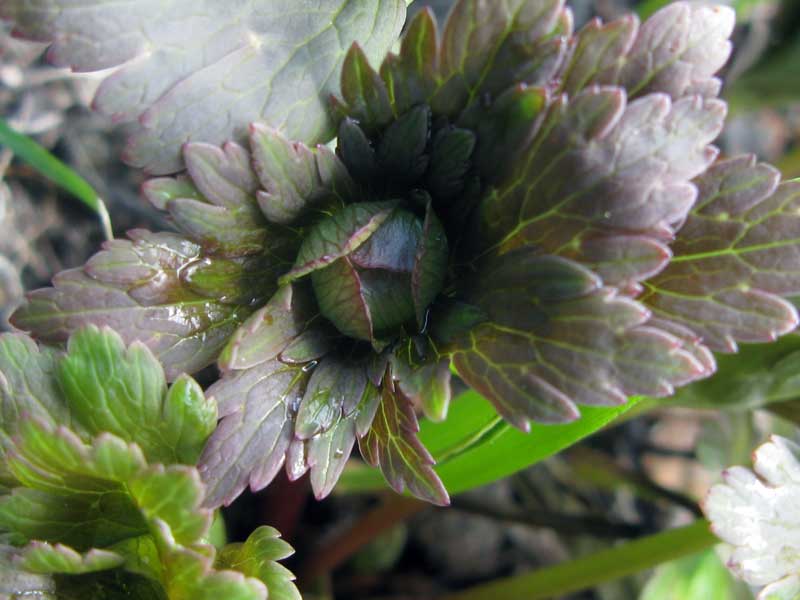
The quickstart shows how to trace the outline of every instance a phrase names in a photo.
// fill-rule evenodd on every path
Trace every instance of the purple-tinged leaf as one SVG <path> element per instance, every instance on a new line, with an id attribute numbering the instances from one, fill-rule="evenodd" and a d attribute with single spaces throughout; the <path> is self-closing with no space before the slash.
<path id="1" fill-rule="evenodd" d="M 351 414 L 350 416 L 340 417 L 325 431 L 315 436 L 308 441 L 308 455 L 307 460 L 310 467 L 310 480 L 316 499 L 323 499 L 330 494 L 337 482 L 350 456 L 356 440 L 356 424 L 357 414 Z"/>
<path id="2" fill-rule="evenodd" d="M 341 258 L 324 269 L 316 271 L 311 275 L 316 299 L 322 315 L 335 324 L 337 329 L 345 335 L 368 341 L 373 339 L 373 326 L 371 314 L 363 294 L 361 279 L 355 268 L 348 258 Z"/>
<path id="3" fill-rule="evenodd" d="M 380 73 L 389 93 L 396 114 L 403 114 L 418 104 L 426 102 L 435 89 L 438 64 L 437 24 L 434 14 L 428 7 L 419 12 L 409 24 L 402 40 L 399 55 L 390 54 L 383 62 Z"/>
<path id="4" fill-rule="evenodd" d="M 432 468 L 434 462 L 430 454 L 419 441 L 417 435 L 419 427 L 412 403 L 396 388 L 388 373 L 382 387 L 381 401 L 371 427 L 364 437 L 359 440 L 359 447 L 365 460 L 372 465 L 380 467 L 389 485 L 400 494 L 405 488 L 416 497 L 438 505 L 449 505 L 449 497 L 442 483 Z"/>
<path id="5" fill-rule="evenodd" d="M 230 335 L 252 309 L 244 306 L 231 306 L 195 293 L 181 281 L 180 272 L 198 258 L 200 250 L 198 246 L 173 234 L 155 234 L 141 230 L 130 231 L 131 241 L 117 240 L 106 243 L 105 249 L 93 256 L 84 268 L 65 271 L 55 275 L 52 288 L 39 289 L 29 294 L 27 303 L 16 312 L 13 319 L 17 326 L 46 341 L 65 341 L 70 333 L 85 325 L 109 326 L 121 334 L 127 345 L 137 340 L 145 343 L 163 364 L 169 381 L 184 372 L 193 373 L 212 363 Z"/>
<path id="6" fill-rule="evenodd" d="M 307 440 L 326 431 L 344 416 L 349 416 L 356 408 L 361 400 L 368 383 L 363 363 L 340 359 L 334 355 L 323 357 L 318 366 L 314 368 L 297 413 L 295 427 L 295 437 Z"/>
<path id="7" fill-rule="evenodd" d="M 301 215 L 308 211 L 309 206 L 318 201 L 325 193 L 317 166 L 315 154 L 304 144 L 291 141 L 275 130 L 260 124 L 253 124 L 250 128 L 250 140 L 254 167 L 264 190 L 257 193 L 259 206 L 266 217 L 273 223 L 290 224 Z"/>
<path id="8" fill-rule="evenodd" d="M 363 50 L 358 44 L 354 43 L 349 50 L 342 65 L 341 78 L 341 87 L 342 95 L 348 106 L 348 111 L 362 126 L 367 131 L 372 132 L 389 124 L 393 116 L 388 90 L 380 75 L 370 66 L 369 61 Z"/>
<path id="9" fill-rule="evenodd" d="M 619 82 L 628 90 L 632 98 L 655 92 L 667 93 L 675 100 L 689 94 L 699 94 L 705 96 L 717 96 L 721 84 L 713 76 L 726 63 L 731 51 L 730 37 L 735 23 L 735 13 L 730 7 L 682 2 L 675 2 L 658 11 L 641 26 L 619 78 Z"/>
<path id="10" fill-rule="evenodd" d="M 781 297 L 800 294 L 800 215 L 800 184 L 788 182 L 779 186 L 780 172 L 765 164 L 757 164 L 753 156 L 743 156 L 717 163 L 695 181 L 699 191 L 698 201 L 672 245 L 674 256 L 665 270 L 645 283 L 646 289 L 642 299 L 658 318 L 679 323 L 693 331 L 714 351 L 736 352 L 738 342 L 767 342 L 794 329 L 798 322 L 797 309 Z"/>
<path id="11" fill-rule="evenodd" d="M 532 249 L 513 253 L 487 265 L 483 277 L 475 281 L 471 299 L 486 311 L 489 321 L 472 329 L 453 353 L 455 367 L 464 380 L 489 399 L 501 415 L 518 428 L 528 431 L 530 419 L 540 422 L 566 422 L 578 417 L 576 404 L 611 405 L 625 403 L 629 394 L 663 396 L 672 393 L 673 388 L 708 374 L 705 368 L 684 345 L 683 340 L 651 327 L 643 327 L 651 315 L 643 306 L 627 298 L 617 296 L 612 288 L 600 288 L 601 281 L 584 267 L 556 257 L 539 257 Z"/>
<path id="12" fill-rule="evenodd" d="M 16 34 L 52 44 L 47 57 L 58 66 L 69 66 L 78 71 L 118 68 L 101 85 L 94 102 L 96 109 L 118 121 L 139 121 L 125 153 L 128 162 L 159 174 L 181 171 L 180 146 L 189 139 L 219 144 L 231 139 L 243 142 L 250 122 L 263 122 L 286 133 L 288 138 L 310 143 L 324 141 L 332 134 L 326 99 L 340 90 L 337 74 L 351 42 L 358 41 L 369 59 L 379 60 L 394 41 L 405 20 L 405 0 L 380 0 L 366 4 L 358 0 L 271 0 L 233 5 L 215 0 L 184 0 L 166 4 L 158 0 L 127 0 L 123 6 L 92 0 L 78 4 L 65 0 L 7 0 L 0 8 L 0 15 L 15 20 Z"/>
<path id="13" fill-rule="evenodd" d="M 725 111 L 724 103 L 692 96 L 672 103 L 667 95 L 654 94 L 625 105 L 624 93 L 614 88 L 597 88 L 586 91 L 569 101 L 563 98 L 554 103 L 520 164 L 507 183 L 485 199 L 482 217 L 492 238 L 498 239 L 501 250 L 532 245 L 544 252 L 564 256 L 585 264 L 593 264 L 592 247 L 598 237 L 633 233 L 661 240 L 683 222 L 696 196 L 696 190 L 689 181 L 710 165 L 718 151 L 708 144 L 720 131 Z M 637 244 L 635 236 L 624 252 L 616 251 L 617 257 L 627 254 L 630 260 L 617 263 L 617 270 L 606 268 L 604 273 L 613 283 L 628 277 L 636 282 L 658 269 L 657 256 L 660 250 L 651 244 Z"/>
<path id="14" fill-rule="evenodd" d="M 187 198 L 200 200 L 204 199 L 202 195 L 197 189 L 188 176 L 184 175 L 180 175 L 176 177 L 160 177 L 147 180 L 142 186 L 142 193 L 146 200 L 153 206 L 159 210 L 166 211 L 168 202 L 174 199 L 181 198 Z"/>
<path id="15" fill-rule="evenodd" d="M 264 307 L 252 314 L 236 331 L 220 354 L 218 364 L 222 371 L 248 369 L 276 357 L 298 335 L 305 329 L 307 325 L 316 315 L 312 300 L 305 289 L 298 285 L 288 284 L 278 290 Z"/>
<path id="16" fill-rule="evenodd" d="M 460 116 L 459 124 L 467 129 L 475 132 L 473 136 L 477 141 L 473 160 L 485 181 L 501 181 L 513 167 L 515 160 L 509 160 L 507 165 L 499 164 L 497 158 L 501 156 L 516 157 L 522 155 L 527 144 L 539 125 L 538 119 L 544 114 L 550 101 L 549 93 L 545 88 L 527 87 L 520 85 L 509 89 L 498 97 L 488 108 L 481 104 L 477 104 Z"/>
<path id="17" fill-rule="evenodd" d="M 536 43 L 552 33 L 563 10 L 564 0 L 503 0 L 498 3 L 479 2 L 474 0 L 459 0 L 451 11 L 442 35 L 440 76 L 443 80 L 433 104 L 436 108 L 449 106 L 449 110 L 436 110 L 452 115 L 485 94 L 495 95 L 518 83 L 538 82 L 541 47 Z"/>
<path id="18" fill-rule="evenodd" d="M 377 160 L 375 150 L 364 132 L 357 122 L 347 116 L 340 124 L 337 141 L 337 153 L 350 173 L 359 180 L 368 181 L 378 174 Z"/>
<path id="19" fill-rule="evenodd" d="M 282 362 L 293 364 L 309 363 L 320 358 L 325 355 L 334 348 L 335 340 L 338 335 L 335 331 L 321 324 L 310 327 L 300 334 L 281 352 L 279 357 Z"/>
<path id="20" fill-rule="evenodd" d="M 470 161 L 476 142 L 476 136 L 471 130 L 448 127 L 439 130 L 433 138 L 431 152 L 431 163 L 426 180 L 426 186 L 437 199 L 449 200 L 460 195 L 464 188 L 464 178 L 470 167 Z"/>
<path id="21" fill-rule="evenodd" d="M 636 16 L 630 15 L 604 25 L 598 18 L 591 21 L 571 40 L 568 58 L 565 62 L 560 77 L 562 81 L 560 90 L 573 96 L 591 85 L 613 84 L 618 80 L 620 71 L 633 44 L 639 28 L 639 22 Z"/>
<path id="22" fill-rule="evenodd" d="M 279 280 L 282 285 L 324 268 L 332 263 L 356 250 L 363 243 L 387 220 L 394 210 L 394 205 L 390 202 L 373 202 L 349 205 L 336 212 L 332 217 L 322 220 L 308 232 L 299 251 L 294 267 Z"/>
<path id="23" fill-rule="evenodd" d="M 285 465 L 286 474 L 288 479 L 293 482 L 299 480 L 310 468 L 307 461 L 307 451 L 308 441 L 294 438 L 293 437 L 286 452 Z"/>
<path id="24" fill-rule="evenodd" d="M 422 225 L 413 213 L 406 210 L 398 209 L 357 249 L 349 255 L 349 259 L 357 268 L 366 269 L 377 269 L 401 273 L 411 273 L 414 267 L 417 249 L 422 237 Z"/>
<path id="25" fill-rule="evenodd" d="M 367 434 L 373 422 L 381 401 L 381 392 L 378 386 L 374 381 L 370 381 L 366 388 L 363 396 L 356 412 L 356 419 L 355 423 L 357 436 L 360 440 Z M 386 365 L 383 365 L 385 371 Z"/>
<path id="26" fill-rule="evenodd" d="M 413 108 L 401 116 L 386 128 L 376 149 L 376 157 L 384 173 L 391 177 L 394 184 L 412 185 L 425 173 L 429 162 L 429 157 L 425 152 L 429 141 L 431 128 L 431 112 L 427 104 Z"/>
<path id="27" fill-rule="evenodd" d="M 353 179 L 347 168 L 332 149 L 324 145 L 318 145 L 316 149 L 316 158 L 319 175 L 323 186 L 343 204 L 351 203 L 359 199 L 360 192 L 358 186 Z"/>
<path id="28" fill-rule="evenodd" d="M 0 437 L 14 434 L 18 422 L 23 415 L 43 419 L 54 424 L 69 424 L 71 420 L 68 409 L 61 396 L 61 392 L 54 378 L 57 355 L 54 349 L 39 346 L 26 335 L 6 333 L 0 336 Z M 4 446 L 0 443 L 0 454 Z"/>
<path id="29" fill-rule="evenodd" d="M 268 485 L 283 465 L 293 434 L 295 408 L 301 399 L 308 376 L 301 368 L 288 366 L 276 361 L 269 361 L 248 369 L 227 374 L 207 391 L 207 395 L 217 401 L 221 420 L 208 442 L 199 462 L 199 469 L 207 488 L 204 505 L 212 507 L 230 503 L 249 485 L 254 492 Z"/>
<path id="30" fill-rule="evenodd" d="M 207 201 L 216 206 L 235 209 L 248 205 L 254 205 L 254 197 L 259 183 L 251 166 L 251 154 L 243 147 L 234 143 L 227 142 L 220 147 L 206 143 L 189 143 L 184 146 L 183 153 L 189 176 L 200 193 Z"/>
<path id="31" fill-rule="evenodd" d="M 417 247 L 411 279 L 412 292 L 417 322 L 421 329 L 424 325 L 426 313 L 429 306 L 443 288 L 448 266 L 448 244 L 446 234 L 441 223 L 429 205 L 426 210 L 425 220 L 423 225 L 421 239 Z"/>

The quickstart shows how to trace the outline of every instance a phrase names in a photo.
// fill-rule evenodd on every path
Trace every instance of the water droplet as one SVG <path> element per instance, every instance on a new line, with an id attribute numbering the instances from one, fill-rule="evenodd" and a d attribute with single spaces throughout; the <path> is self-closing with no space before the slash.
<path id="1" fill-rule="evenodd" d="M 318 365 L 318 361 L 315 360 L 310 362 L 302 367 L 302 371 L 307 373 L 311 371 Z"/>
<path id="2" fill-rule="evenodd" d="M 343 456 L 344 452 L 341 448 L 337 448 L 334 452 L 334 457 L 339 458 L 340 458 Z"/>

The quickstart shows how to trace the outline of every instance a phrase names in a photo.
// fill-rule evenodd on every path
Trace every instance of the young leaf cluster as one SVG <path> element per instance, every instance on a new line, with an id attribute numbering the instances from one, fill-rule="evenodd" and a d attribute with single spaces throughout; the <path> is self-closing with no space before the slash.
<path id="1" fill-rule="evenodd" d="M 3 457 L 0 527 L 4 542 L 0 578 L 4 592 L 25 596 L 39 592 L 61 598 L 219 599 L 264 600 L 268 597 L 287 600 L 299 598 L 290 573 L 274 561 L 290 556 L 291 549 L 272 528 L 258 528 L 245 544 L 227 546 L 218 553 L 207 540 L 214 512 L 201 506 L 206 490 L 194 465 L 217 421 L 217 408 L 193 379 L 184 374 L 168 387 L 162 367 L 147 347 L 138 342 L 126 347 L 117 333 L 89 326 L 71 335 L 65 352 L 37 346 L 28 336 L 13 334 L 0 335 L 0 447 Z"/>
<path id="2" fill-rule="evenodd" d="M 429 453 L 417 440 L 418 414 L 445 419 L 451 395 L 451 364 L 465 383 L 481 393 L 508 422 L 526 432 L 532 423 L 564 423 L 580 417 L 580 406 L 618 406 L 632 395 L 663 396 L 716 370 L 712 351 L 735 352 L 739 342 L 771 341 L 798 325 L 797 309 L 783 297 L 800 293 L 798 183 L 781 183 L 778 171 L 747 156 L 719 160 L 714 143 L 727 113 L 716 74 L 728 58 L 735 14 L 728 8 L 676 1 L 642 23 L 633 15 L 608 23 L 592 21 L 577 32 L 563 0 L 458 0 L 441 30 L 429 10 L 409 22 L 396 52 L 388 54 L 377 69 L 357 42 L 345 56 L 331 114 L 339 129 L 335 149 L 293 139 L 293 129 L 252 123 L 247 145 L 190 143 L 182 147 L 186 174 L 147 182 L 146 199 L 169 216 L 178 233 L 130 232 L 128 240 L 112 240 L 82 268 L 57 274 L 52 288 L 34 291 L 13 319 L 42 340 L 59 341 L 85 323 L 114 326 L 128 343 L 137 339 L 156 353 L 171 380 L 216 362 L 222 377 L 207 393 L 218 402 L 220 421 L 199 459 L 209 507 L 231 502 L 244 488 L 261 489 L 284 467 L 292 480 L 308 472 L 318 498 L 330 493 L 356 443 L 367 462 L 379 466 L 392 486 L 439 504 L 449 501 Z M 71 40 L 59 36 L 56 48 L 69 49 Z"/>

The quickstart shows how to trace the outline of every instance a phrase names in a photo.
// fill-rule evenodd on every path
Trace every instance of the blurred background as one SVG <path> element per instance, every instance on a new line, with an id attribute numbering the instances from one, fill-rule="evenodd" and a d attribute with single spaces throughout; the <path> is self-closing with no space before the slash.
<path id="1" fill-rule="evenodd" d="M 422 600 L 504 576 L 531 571 L 698 518 L 700 500 L 725 466 L 750 463 L 750 451 L 771 432 L 794 437 L 800 413 L 794 400 L 800 397 L 800 339 L 795 333 L 768 348 L 746 347 L 738 359 L 721 359 L 719 378 L 689 387 L 664 406 L 644 405 L 624 421 L 554 458 L 496 484 L 454 498 L 452 509 L 436 509 L 402 500 L 381 503 L 381 494 L 361 494 L 345 485 L 321 504 L 312 499 L 305 479 L 293 484 L 281 479 L 261 494 L 246 494 L 224 512 L 231 540 L 242 539 L 261 523 L 276 526 L 298 551 L 289 568 L 316 576 L 309 599 Z M 89 110 L 99 76 L 75 76 L 47 65 L 42 56 L 44 46 L 13 40 L 0 23 L 0 112 L 12 127 L 31 136 L 84 176 L 107 202 L 118 235 L 133 227 L 164 229 L 169 226 L 138 197 L 142 174 L 119 161 L 126 133 Z M 730 111 L 727 127 L 719 143 L 724 156 L 750 152 L 779 167 L 787 178 L 800 177 L 800 2 L 793 0 L 717 0 L 736 8 L 735 51 L 723 75 Z M 103 236 L 94 216 L 0 146 L 0 329 L 8 329 L 7 318 L 26 290 L 46 285 L 56 271 L 81 265 L 97 248 Z M 576 600 L 733 600 L 754 598 L 752 591 L 729 576 L 718 553 L 708 552 L 569 597 Z M 669 2 L 662 0 L 571 0 L 577 28 L 594 16 L 609 20 L 634 10 L 643 18 Z M 429 5 L 443 18 L 453 0 L 415 0 L 410 13 Z M 372 542 L 354 554 L 348 550 L 357 536 Z"/>

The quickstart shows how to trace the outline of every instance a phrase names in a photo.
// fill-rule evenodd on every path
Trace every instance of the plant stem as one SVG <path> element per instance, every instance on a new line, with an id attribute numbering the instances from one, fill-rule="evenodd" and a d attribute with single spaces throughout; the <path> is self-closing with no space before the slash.
<path id="1" fill-rule="evenodd" d="M 711 532 L 707 521 L 699 520 L 688 526 L 670 530 L 627 543 L 584 557 L 522 575 L 503 579 L 445 596 L 440 600 L 542 600 L 581 590 L 652 568 L 662 563 L 693 554 L 716 544 L 718 540 Z"/>
<path id="2" fill-rule="evenodd" d="M 427 503 L 417 500 L 392 494 L 378 506 L 366 514 L 349 529 L 342 534 L 332 539 L 315 551 L 312 557 L 303 567 L 300 572 L 300 578 L 306 581 L 312 581 L 321 575 L 331 571 L 343 563 L 361 548 L 385 531 L 406 520 L 415 514 L 431 507 Z"/>

